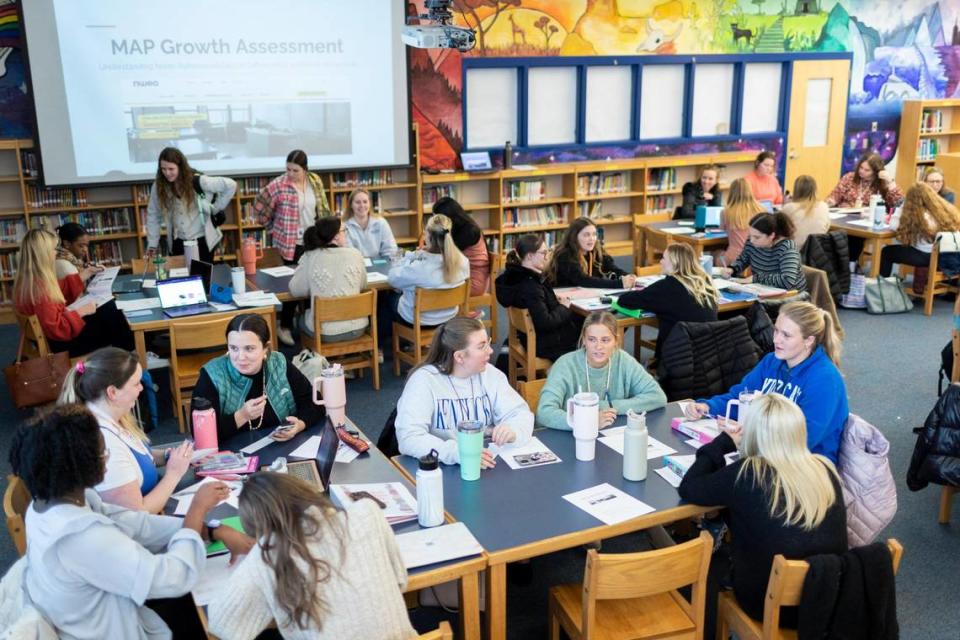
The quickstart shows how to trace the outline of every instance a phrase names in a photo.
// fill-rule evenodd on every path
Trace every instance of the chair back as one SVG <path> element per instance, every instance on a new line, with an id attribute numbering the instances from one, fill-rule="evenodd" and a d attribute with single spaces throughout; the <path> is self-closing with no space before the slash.
<path id="1" fill-rule="evenodd" d="M 467 308 L 469 289 L 469 279 L 454 287 L 445 289 L 415 288 L 415 318 L 419 319 L 421 312 L 447 309 L 453 307 L 459 307 L 461 312 Z"/>
<path id="2" fill-rule="evenodd" d="M 470 296 L 468 300 L 469 308 L 472 311 L 478 308 L 486 307 L 490 310 L 488 314 L 483 320 L 484 326 L 488 328 L 492 343 L 497 343 L 498 330 L 498 324 L 497 320 L 498 312 L 496 300 L 496 277 L 499 271 L 501 262 L 501 255 L 488 252 L 489 269 L 488 280 L 488 290 L 480 295 Z"/>
<path id="3" fill-rule="evenodd" d="M 601 554 L 594 550 L 588 551 L 583 586 L 583 637 L 590 637 L 595 626 L 596 600 L 640 598 L 670 592 L 688 585 L 692 586 L 690 602 L 679 603 L 698 630 L 703 628 L 706 598 L 707 576 L 713 545 L 712 536 L 702 531 L 699 537 L 686 543 L 652 551 L 622 554 Z"/>
<path id="4" fill-rule="evenodd" d="M 517 386 L 518 378 L 522 374 L 529 382 L 537 378 L 537 364 L 536 351 L 537 345 L 536 334 L 531 317 L 528 310 L 514 307 L 507 307 L 508 319 L 508 376 L 511 384 Z M 525 344 L 520 338 L 520 334 L 524 335 Z M 549 369 L 549 361 L 544 361 L 548 363 L 545 368 Z"/>
<path id="5" fill-rule="evenodd" d="M 170 324 L 171 364 L 175 363 L 177 358 L 177 352 L 183 350 L 211 349 L 217 347 L 226 345 L 225 331 L 227 326 L 233 317 L 228 316 L 221 316 L 210 319 L 204 319 L 201 315 L 198 319 L 190 320 L 181 320 Z"/>
<path id="6" fill-rule="evenodd" d="M 24 336 L 24 347 L 23 356 L 28 357 L 45 357 L 51 353 L 51 351 L 42 330 L 39 320 L 36 315 L 25 315 L 15 312 L 16 319 L 22 335 Z"/>
<path id="7" fill-rule="evenodd" d="M 315 330 L 319 329 L 318 324 L 323 322 L 353 320 L 368 317 L 376 318 L 376 290 L 370 289 L 355 295 L 336 297 L 313 297 L 313 309 L 315 321 Z"/>
<path id="8" fill-rule="evenodd" d="M 135 275 L 139 275 L 143 273 L 151 274 L 155 274 L 155 263 L 151 260 L 144 258 L 131 258 L 131 272 Z M 177 256 L 165 256 L 166 264 L 167 269 L 188 267 L 185 256 L 181 255 Z"/>
<path id="9" fill-rule="evenodd" d="M 516 384 L 518 393 L 523 397 L 532 413 L 536 413 L 541 393 L 546 382 L 545 378 L 528 381 L 518 381 Z"/>
<path id="10" fill-rule="evenodd" d="M 24 556 L 26 548 L 25 514 L 31 500 L 31 497 L 25 485 L 19 477 L 11 474 L 8 478 L 8 485 L 4 494 L 3 503 L 4 512 L 6 517 L 8 531 L 19 555 Z"/>
<path id="11" fill-rule="evenodd" d="M 673 212 L 666 212 L 655 214 L 634 214 L 634 225 L 636 229 L 636 240 L 634 253 L 639 263 L 634 266 L 640 266 L 654 264 L 662 254 L 666 247 L 671 242 L 668 234 L 648 230 L 644 228 L 653 223 L 669 221 L 673 216 Z"/>

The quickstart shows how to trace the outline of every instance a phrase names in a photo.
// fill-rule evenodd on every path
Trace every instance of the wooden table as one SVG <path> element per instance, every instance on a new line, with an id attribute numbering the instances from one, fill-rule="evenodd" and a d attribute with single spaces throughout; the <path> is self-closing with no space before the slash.
<path id="1" fill-rule="evenodd" d="M 662 238 L 662 244 L 681 243 L 689 244 L 693 249 L 697 258 L 708 250 L 725 248 L 728 242 L 726 232 L 716 229 L 703 233 L 675 233 L 668 230 L 682 227 L 693 232 L 693 227 L 678 224 L 679 221 L 666 221 L 647 224 L 638 225 L 639 241 L 639 254 L 638 258 L 641 263 L 645 263 L 647 239 L 648 235 Z"/>
<path id="2" fill-rule="evenodd" d="M 480 481 L 461 481 L 458 466 L 441 465 L 444 485 L 444 506 L 449 515 L 467 526 L 487 552 L 486 615 L 488 633 L 491 640 L 504 640 L 506 636 L 506 564 L 692 517 L 708 512 L 713 508 L 682 503 L 676 490 L 653 470 L 663 466 L 662 460 L 649 460 L 647 480 L 639 482 L 626 481 L 622 475 L 622 456 L 603 444 L 597 443 L 596 458 L 591 462 L 576 461 L 574 440 L 570 432 L 542 429 L 534 434 L 561 459 L 561 463 L 514 471 L 502 462 L 492 469 L 483 471 Z M 564 495 L 601 484 L 608 483 L 653 507 L 655 511 L 643 516 L 612 525 L 605 524 L 563 499 Z M 665 408 L 647 413 L 647 425 L 651 436 L 677 450 L 677 454 L 691 454 L 695 451 L 685 443 L 686 437 L 669 428 L 670 419 L 681 415 L 679 404 L 673 402 Z M 409 479 L 414 477 L 418 461 L 408 456 L 398 456 L 392 460 Z M 615 425 L 625 424 L 624 416 Z"/>
<path id="3" fill-rule="evenodd" d="M 830 231 L 844 231 L 850 236 L 858 237 L 864 239 L 864 248 L 869 248 L 872 256 L 870 268 L 867 275 L 872 278 L 876 278 L 879 274 L 880 264 L 880 256 L 883 246 L 892 243 L 896 236 L 895 232 L 885 225 L 882 229 L 875 229 L 871 226 L 863 226 L 854 223 L 866 219 L 857 214 L 850 214 L 840 218 L 831 220 Z"/>

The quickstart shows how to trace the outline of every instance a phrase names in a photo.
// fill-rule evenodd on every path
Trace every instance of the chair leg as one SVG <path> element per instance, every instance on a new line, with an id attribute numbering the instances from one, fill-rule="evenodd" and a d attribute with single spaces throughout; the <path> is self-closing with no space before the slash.
<path id="1" fill-rule="evenodd" d="M 379 350 L 375 339 L 373 348 L 371 364 L 373 381 L 373 388 L 378 391 L 380 390 L 380 381 Z"/>
<path id="2" fill-rule="evenodd" d="M 936 287 L 933 281 L 936 274 L 930 273 L 928 275 L 928 280 L 924 290 L 924 314 L 931 317 L 932 313 Z"/>
<path id="3" fill-rule="evenodd" d="M 393 372 L 396 377 L 400 377 L 400 342 L 398 332 L 398 325 L 394 322 L 392 339 L 393 357 Z"/>
<path id="4" fill-rule="evenodd" d="M 549 636 L 550 640 L 559 640 L 560 636 L 560 628 L 559 619 L 556 610 L 556 605 L 552 596 L 549 598 L 548 614 Z"/>
<path id="5" fill-rule="evenodd" d="M 949 524 L 951 513 L 953 496 L 958 491 L 958 487 L 948 486 L 943 486 L 941 492 L 940 501 L 939 518 L 938 522 L 941 524 Z"/>

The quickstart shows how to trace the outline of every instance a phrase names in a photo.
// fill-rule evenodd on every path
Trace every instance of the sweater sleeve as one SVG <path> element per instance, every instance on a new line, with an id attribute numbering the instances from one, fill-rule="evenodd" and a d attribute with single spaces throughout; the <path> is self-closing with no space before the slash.
<path id="1" fill-rule="evenodd" d="M 269 625 L 274 616 L 269 605 L 276 595 L 263 592 L 267 588 L 266 571 L 258 549 L 239 562 L 230 576 L 230 588 L 221 590 L 218 596 L 208 605 L 208 619 L 209 631 L 217 637 L 238 640 L 253 640 Z"/>
<path id="2" fill-rule="evenodd" d="M 298 368 L 288 362 L 286 374 L 287 380 L 292 392 L 296 406 L 296 416 L 305 423 L 308 428 L 320 422 L 325 416 L 324 406 L 313 403 L 313 391 L 312 384 Z"/>
<path id="3" fill-rule="evenodd" d="M 634 290 L 622 295 L 618 299 L 618 304 L 626 309 L 641 310 L 658 313 L 671 308 L 674 302 L 674 296 L 671 295 L 669 277 L 658 281 L 640 290 Z"/>
<path id="4" fill-rule="evenodd" d="M 228 207 L 232 200 L 237 189 L 237 183 L 232 179 L 224 177 L 201 175 L 199 181 L 202 188 L 205 194 L 211 194 L 209 200 L 213 201 L 213 194 L 216 194 L 216 204 L 210 208 L 213 212 L 222 211 Z"/>
<path id="5" fill-rule="evenodd" d="M 58 284 L 67 305 L 71 304 L 79 298 L 84 293 L 84 284 L 78 273 L 67 274 L 64 278 L 58 280 Z"/>
<path id="6" fill-rule="evenodd" d="M 561 430 L 572 430 L 567 423 L 566 400 L 569 396 L 568 391 L 575 386 L 572 365 L 574 358 L 563 356 L 553 364 L 550 370 L 539 399 L 536 417 L 538 422 L 545 427 Z"/>
<path id="7" fill-rule="evenodd" d="M 499 370 L 489 366 L 483 376 L 493 404 L 495 426 L 505 425 L 510 427 L 516 435 L 515 443 L 519 446 L 524 446 L 532 435 L 534 423 L 534 416 L 524 399 L 509 384 L 507 377 Z"/>
<path id="8" fill-rule="evenodd" d="M 699 195 L 698 190 L 698 185 L 692 181 L 684 184 L 682 191 L 682 203 L 679 209 L 679 214 L 675 219 L 682 219 L 691 220 L 695 219 L 696 208 L 699 204 L 697 196 Z"/>
<path id="9" fill-rule="evenodd" d="M 430 433 L 436 407 L 430 384 L 423 376 L 429 375 L 421 369 L 408 379 L 397 405 L 397 415 L 395 423 L 399 451 L 403 454 L 419 458 L 429 453 L 432 448 L 438 451 L 440 461 L 446 464 L 458 464 L 459 457 L 456 439 L 445 440 Z"/>
<path id="10" fill-rule="evenodd" d="M 602 269 L 604 273 L 615 274 L 619 277 L 622 277 L 628 273 L 617 266 L 612 256 L 604 252 L 602 255 Z M 613 280 L 612 283 L 613 287 L 621 286 L 619 280 Z M 610 284 L 612 280 L 607 280 L 608 284 Z"/>
<path id="11" fill-rule="evenodd" d="M 424 266 L 423 261 L 417 258 L 417 253 L 407 255 L 399 264 L 391 267 L 388 273 L 388 282 L 393 288 L 402 289 L 419 286 L 423 283 Z"/>
<path id="12" fill-rule="evenodd" d="M 550 290 L 549 292 L 546 285 L 541 284 L 539 290 L 531 291 L 527 301 L 527 308 L 537 333 L 544 333 L 556 330 L 572 321 L 572 312 L 557 301 Z M 552 305 L 548 302 L 549 298 L 554 298 Z"/>
<path id="13" fill-rule="evenodd" d="M 156 183 L 151 188 L 148 201 L 146 222 L 147 232 L 147 248 L 155 248 L 159 245 L 161 226 L 161 213 L 157 194 Z"/>
<path id="14" fill-rule="evenodd" d="M 217 419 L 217 426 L 218 442 L 223 443 L 237 433 L 239 429 L 233 414 L 224 414 L 221 410 L 221 405 L 218 391 L 206 370 L 201 368 L 197 383 L 192 391 L 192 398 L 203 398 L 210 402 L 215 411 Z M 191 413 L 194 407 L 191 399 Z"/>
<path id="15" fill-rule="evenodd" d="M 774 250 L 779 253 L 779 271 L 762 272 L 754 269 L 753 279 L 756 283 L 789 290 L 798 288 L 803 280 L 800 255 L 794 247 L 784 246 Z"/>
<path id="16" fill-rule="evenodd" d="M 620 362 L 621 374 L 624 378 L 624 388 L 627 392 L 626 398 L 612 400 L 611 404 L 619 416 L 625 414 L 630 410 L 637 412 L 659 409 L 666 405 L 667 398 L 664 392 L 656 381 L 634 358 L 622 350 L 617 357 Z"/>
<path id="17" fill-rule="evenodd" d="M 380 239 L 379 256 L 384 257 L 392 255 L 397 251 L 398 246 L 391 227 L 388 221 L 383 218 L 379 218 L 381 230 Z"/>
<path id="18" fill-rule="evenodd" d="M 81 332 L 85 324 L 83 318 L 75 312 L 67 309 L 65 304 L 45 301 L 34 306 L 33 313 L 38 318 L 45 337 L 53 340 L 65 342 L 72 340 Z"/>
<path id="19" fill-rule="evenodd" d="M 846 203 L 846 192 L 849 188 L 849 185 L 852 181 L 853 175 L 852 171 L 842 176 L 832 191 L 825 199 L 837 207 L 850 206 L 850 203 Z"/>
<path id="20" fill-rule="evenodd" d="M 729 267 L 733 270 L 733 274 L 737 276 L 745 270 L 751 263 L 751 257 L 755 250 L 754 246 L 748 241 L 739 255 Z"/>
<path id="21" fill-rule="evenodd" d="M 737 449 L 727 433 L 723 433 L 712 442 L 704 445 L 698 449 L 694 463 L 684 476 L 678 491 L 682 499 L 690 503 L 707 506 L 726 506 L 732 503 L 739 464 L 727 465 L 723 455 Z"/>
<path id="22" fill-rule="evenodd" d="M 290 294 L 294 297 L 301 298 L 305 297 L 312 298 L 310 294 L 310 271 L 312 267 L 312 262 L 308 257 L 309 253 L 302 258 L 289 282 L 288 287 Z M 307 302 L 312 305 L 312 299 Z"/>
<path id="23" fill-rule="evenodd" d="M 845 385 L 839 374 L 832 376 L 823 371 L 821 375 L 811 376 L 805 381 L 803 391 L 797 400 L 797 404 L 806 418 L 808 448 L 813 452 L 822 453 L 837 462 L 834 449 L 845 426 L 849 411 Z"/>

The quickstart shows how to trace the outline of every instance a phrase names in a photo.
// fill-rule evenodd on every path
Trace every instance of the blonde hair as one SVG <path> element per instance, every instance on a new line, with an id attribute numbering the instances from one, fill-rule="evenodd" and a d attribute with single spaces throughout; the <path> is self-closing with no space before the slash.
<path id="1" fill-rule="evenodd" d="M 345 221 L 355 216 L 352 207 L 353 201 L 359 194 L 366 194 L 370 203 L 369 216 L 379 216 L 379 213 L 374 210 L 373 205 L 373 198 L 369 191 L 364 188 L 360 187 L 351 191 L 348 196 L 345 210 L 342 217 Z"/>
<path id="2" fill-rule="evenodd" d="M 811 216 L 818 202 L 817 193 L 817 185 L 815 179 L 808 175 L 801 175 L 794 181 L 794 190 L 791 202 L 799 206 L 803 213 L 804 217 Z"/>
<path id="3" fill-rule="evenodd" d="M 900 215 L 900 223 L 897 233 L 897 238 L 902 244 L 913 245 L 919 240 L 932 241 L 938 231 L 960 231 L 960 211 L 940 196 L 925 182 L 913 184 L 906 192 Z M 935 228 L 930 227 L 925 214 L 929 214 L 935 223 Z"/>
<path id="4" fill-rule="evenodd" d="M 808 302 L 791 302 L 783 306 L 779 312 L 778 317 L 785 317 L 797 325 L 803 338 L 814 336 L 815 340 L 815 345 L 823 347 L 825 353 L 839 369 L 841 353 L 841 344 L 838 330 L 831 315 L 824 310 Z"/>
<path id="5" fill-rule="evenodd" d="M 433 214 L 428 220 L 424 228 L 428 251 L 441 253 L 443 257 L 443 272 L 444 280 L 448 285 L 458 282 L 459 272 L 467 259 L 456 246 L 452 237 L 452 220 L 443 214 Z"/>
<path id="6" fill-rule="evenodd" d="M 754 479 L 754 483 L 769 495 L 771 517 L 782 517 L 787 525 L 798 526 L 809 532 L 823 522 L 829 510 L 837 501 L 837 493 L 830 475 L 840 481 L 834 464 L 824 456 L 810 452 L 807 443 L 807 430 L 804 416 L 801 409 L 780 394 L 770 393 L 754 399 L 743 427 L 743 436 L 739 448 L 744 460 L 736 478 L 740 479 L 749 469 Z"/>
<path id="7" fill-rule="evenodd" d="M 727 203 L 722 213 L 722 217 L 724 228 L 743 230 L 748 228 L 749 222 L 753 216 L 765 210 L 754 197 L 749 183 L 743 178 L 738 178 L 731 183 Z"/>
<path id="8" fill-rule="evenodd" d="M 620 344 L 617 328 L 617 322 L 613 315 L 607 311 L 594 311 L 587 316 L 583 323 L 579 341 L 579 347 L 584 349 L 587 329 L 592 326 L 597 325 L 601 325 L 607 328 L 615 338 L 619 348 Z"/>
<path id="9" fill-rule="evenodd" d="M 704 270 L 696 258 L 691 246 L 684 243 L 675 243 L 667 246 L 664 252 L 674 267 L 674 271 L 671 275 L 678 280 L 697 302 L 701 307 L 717 308 L 719 303 L 719 292 L 712 283 L 712 278 Z"/>
<path id="10" fill-rule="evenodd" d="M 700 167 L 698 174 L 698 182 L 707 171 L 711 171 L 715 173 L 715 178 L 719 183 L 720 171 L 720 167 L 715 164 L 708 164 Z"/>
<path id="11" fill-rule="evenodd" d="M 64 303 L 65 299 L 56 278 L 55 269 L 55 253 L 58 242 L 57 236 L 52 232 L 42 229 L 33 229 L 26 233 L 20 248 L 19 263 L 14 283 L 13 293 L 16 303 L 35 305 L 42 302 Z"/>

